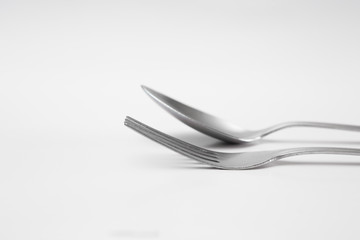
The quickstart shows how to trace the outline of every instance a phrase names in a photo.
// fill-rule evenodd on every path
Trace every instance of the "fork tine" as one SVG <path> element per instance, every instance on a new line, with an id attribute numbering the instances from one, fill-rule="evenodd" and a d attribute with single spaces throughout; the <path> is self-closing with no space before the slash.
<path id="1" fill-rule="evenodd" d="M 209 156 L 218 156 L 219 153 L 217 152 L 202 148 L 189 143 L 183 141 L 174 137 L 168 135 L 142 123 L 130 117 L 126 117 L 126 121 L 127 120 L 143 127 L 150 131 L 156 135 L 160 137 L 162 137 L 168 140 L 169 141 L 176 143 L 176 144 L 185 148 L 189 148 L 193 150 Z"/>
<path id="2" fill-rule="evenodd" d="M 218 161 L 218 158 L 215 156 L 210 156 L 200 152 L 195 151 L 191 149 L 185 148 L 173 142 L 167 140 L 167 139 L 157 136 L 152 133 L 147 131 L 147 130 L 140 127 L 137 127 L 140 131 L 145 132 L 153 136 L 157 139 L 163 143 L 180 150 L 201 158 L 204 158 L 213 161 Z"/>
<path id="3" fill-rule="evenodd" d="M 192 158 L 197 157 L 203 159 L 203 160 L 207 160 L 217 162 L 217 161 L 216 157 L 212 156 L 207 156 L 203 154 L 192 150 L 187 148 L 182 147 L 176 144 L 177 143 L 170 142 L 163 138 L 157 136 L 145 129 L 135 124 L 125 121 L 125 125 L 126 125 L 137 131 L 142 134 L 152 139 L 157 140 L 158 143 L 165 145 L 174 149 L 174 148 L 179 150 L 180 151 L 185 152 L 194 157 L 190 157 Z"/>
<path id="4" fill-rule="evenodd" d="M 132 120 L 127 118 L 124 122 L 129 122 L 140 128 L 145 131 L 149 132 L 162 140 L 178 148 L 181 148 L 182 150 L 189 151 L 194 154 L 199 155 L 202 157 L 206 156 L 207 157 L 213 159 L 218 159 L 218 156 L 212 151 L 206 151 L 207 150 L 199 147 L 193 148 L 187 147 L 187 145 L 183 144 L 180 143 L 184 142 L 180 140 L 170 136 L 166 134 L 152 128 L 135 120 L 133 122 Z M 192 144 L 187 144 L 190 145 Z M 201 151 L 202 150 L 203 150 L 205 151 Z"/>
<path id="5" fill-rule="evenodd" d="M 206 156 L 202 156 L 201 154 L 195 153 L 192 151 L 188 149 L 180 148 L 176 144 L 164 141 L 153 134 L 148 132 L 142 128 L 131 123 L 127 121 L 125 121 L 125 125 L 154 141 L 167 147 L 174 151 L 179 153 L 190 158 L 209 165 L 217 166 L 218 161 L 214 159 L 211 159 Z"/>
<path id="6" fill-rule="evenodd" d="M 147 133 L 142 131 L 135 127 L 131 125 L 126 125 L 129 127 L 141 134 L 158 143 L 176 152 L 189 158 L 197 161 L 201 163 L 202 163 L 216 167 L 218 167 L 219 163 L 215 160 L 209 159 L 205 157 L 202 157 L 198 155 L 194 155 L 193 153 L 189 153 L 188 151 L 184 150 L 182 150 L 174 146 L 162 141 L 157 138 L 152 134 Z"/>

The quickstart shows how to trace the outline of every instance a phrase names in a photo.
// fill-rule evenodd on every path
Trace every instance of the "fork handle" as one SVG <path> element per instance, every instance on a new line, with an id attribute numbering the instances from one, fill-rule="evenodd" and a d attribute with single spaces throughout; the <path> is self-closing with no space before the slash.
<path id="1" fill-rule="evenodd" d="M 286 122 L 275 125 L 264 130 L 264 132 L 262 136 L 265 136 L 277 131 L 287 128 L 296 127 L 307 127 L 322 128 L 338 130 L 353 131 L 355 131 L 360 132 L 360 126 L 356 125 L 339 124 L 333 123 L 313 122 L 302 121 L 299 121 L 295 122 Z"/>
<path id="2" fill-rule="evenodd" d="M 360 149 L 350 148 L 341 148 L 321 147 L 305 147 L 301 148 L 294 148 L 290 149 L 282 150 L 276 153 L 276 157 L 273 159 L 278 160 L 284 158 L 301 155 L 320 154 L 351 155 L 360 156 Z"/>

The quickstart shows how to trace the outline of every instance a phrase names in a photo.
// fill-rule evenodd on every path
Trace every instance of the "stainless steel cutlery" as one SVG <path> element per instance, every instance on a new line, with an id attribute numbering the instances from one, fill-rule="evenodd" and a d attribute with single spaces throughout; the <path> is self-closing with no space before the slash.
<path id="1" fill-rule="evenodd" d="M 211 150 L 194 145 L 166 134 L 130 117 L 126 117 L 124 124 L 133 130 L 158 143 L 176 152 L 202 163 L 221 169 L 250 169 L 266 165 L 274 161 L 299 155 L 320 154 L 353 155 L 360 156 L 360 149 L 352 148 L 326 147 L 305 147 L 260 151 L 244 151 L 236 153 L 229 153 Z M 259 130 L 246 131 L 240 130 L 238 126 L 227 122 L 219 118 L 184 104 L 152 89 L 142 86 L 143 90 L 157 103 L 164 109 L 179 120 L 191 127 L 203 133 L 223 141 L 231 143 L 253 143 L 272 133 L 291 127 L 311 127 L 333 129 L 351 131 L 360 131 L 360 126 L 330 123 L 314 122 L 305 122 L 301 121 L 295 122 L 285 122 Z"/>
<path id="2" fill-rule="evenodd" d="M 130 117 L 126 117 L 124 124 L 128 127 L 150 139 L 178 153 L 202 163 L 221 169 L 239 169 L 241 170 L 254 168 L 266 165 L 274 161 L 298 155 L 319 154 L 355 155 L 360 156 L 360 149 L 346 148 L 313 147 L 291 148 L 266 151 L 260 151 L 232 153 L 228 153 L 210 150 L 205 148 L 199 147 L 166 134 L 148 126 Z"/>

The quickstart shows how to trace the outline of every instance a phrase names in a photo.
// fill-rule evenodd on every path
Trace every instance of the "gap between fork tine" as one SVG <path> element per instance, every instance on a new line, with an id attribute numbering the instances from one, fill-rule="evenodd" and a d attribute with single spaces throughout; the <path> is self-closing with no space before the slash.
<path id="1" fill-rule="evenodd" d="M 217 152 L 202 148 L 189 143 L 185 142 L 181 140 L 166 134 L 142 123 L 128 116 L 126 118 L 127 120 L 143 127 L 154 133 L 156 135 L 162 136 L 170 141 L 172 141 L 179 145 L 183 146 L 184 147 L 193 149 L 200 152 L 205 153 L 211 156 L 216 156 L 220 153 Z"/>
<path id="2" fill-rule="evenodd" d="M 188 157 L 209 165 L 216 166 L 217 160 L 209 157 L 202 154 L 197 153 L 191 150 L 182 148 L 173 143 L 168 142 L 165 140 L 156 136 L 155 135 L 136 125 L 125 121 L 125 125 L 154 141 L 167 147 L 174 151 L 179 153 Z"/>

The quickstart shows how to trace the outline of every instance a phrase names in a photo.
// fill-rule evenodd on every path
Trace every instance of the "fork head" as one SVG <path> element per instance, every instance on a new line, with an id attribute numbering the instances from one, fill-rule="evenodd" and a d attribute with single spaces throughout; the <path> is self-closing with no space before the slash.
<path id="1" fill-rule="evenodd" d="M 192 145 L 181 141 L 170 136 L 163 136 L 162 133 L 139 122 L 134 119 L 127 117 L 124 123 L 126 126 L 141 134 L 150 139 L 170 149 L 185 156 L 203 163 L 216 167 L 219 163 L 217 153 L 203 149 L 198 148 Z"/>
<path id="2" fill-rule="evenodd" d="M 190 158 L 214 167 L 222 169 L 248 169 L 258 167 L 267 163 L 275 159 L 273 155 L 273 151 L 248 152 L 236 153 L 226 153 L 214 151 L 199 147 L 183 141 L 168 135 L 146 125 L 128 116 L 125 121 L 125 125 L 154 141 L 167 147 L 174 151 Z"/>

